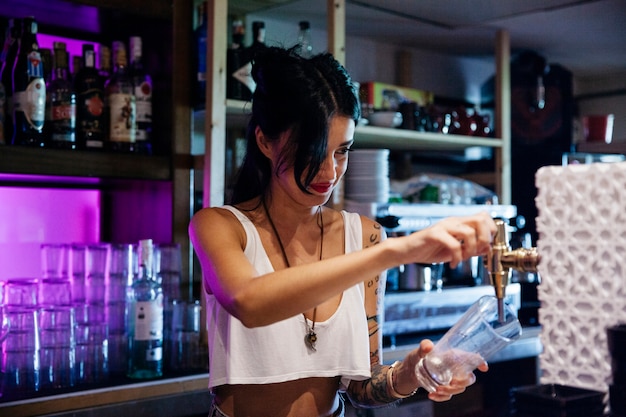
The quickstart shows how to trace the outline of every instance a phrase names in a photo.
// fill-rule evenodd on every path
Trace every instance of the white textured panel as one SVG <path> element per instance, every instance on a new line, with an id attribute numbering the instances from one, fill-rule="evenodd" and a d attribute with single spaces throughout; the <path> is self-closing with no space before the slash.
<path id="1" fill-rule="evenodd" d="M 537 290 L 540 302 L 539 321 L 543 327 L 540 335 L 544 350 L 540 356 L 541 384 L 554 383 L 606 392 L 611 381 L 611 369 L 606 337 L 606 328 L 614 324 L 626 322 L 626 275 L 623 270 L 626 266 L 626 163 L 596 164 L 542 167 L 536 174 L 537 193 L 536 204 L 538 209 L 537 228 L 539 235 L 537 244 L 541 259 L 539 271 L 542 280 Z"/>

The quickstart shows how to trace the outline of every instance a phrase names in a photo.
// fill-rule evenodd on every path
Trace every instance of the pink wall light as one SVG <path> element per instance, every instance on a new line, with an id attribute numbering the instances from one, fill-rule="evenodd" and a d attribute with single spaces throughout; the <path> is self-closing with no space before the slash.
<path id="1" fill-rule="evenodd" d="M 43 243 L 99 242 L 100 238 L 100 206 L 101 196 L 99 190 L 76 190 L 45 188 L 0 187 L 0 280 L 23 277 L 39 277 L 41 268 L 39 247 Z"/>

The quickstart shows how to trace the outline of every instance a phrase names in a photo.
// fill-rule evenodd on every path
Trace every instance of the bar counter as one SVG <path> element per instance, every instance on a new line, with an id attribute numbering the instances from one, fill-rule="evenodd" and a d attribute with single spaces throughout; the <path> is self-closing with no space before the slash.
<path id="1" fill-rule="evenodd" d="M 121 379 L 117 385 L 114 380 L 109 386 L 65 392 L 52 395 L 0 403 L 0 416 L 15 417 L 37 416 L 72 417 L 111 417 L 157 415 L 172 417 L 194 417 L 207 415 L 211 398 L 208 388 L 208 372 L 189 375 L 172 375 L 161 379 L 139 382 Z M 383 363 L 389 364 L 402 359 L 426 337 L 436 342 L 445 332 L 444 328 L 448 328 L 457 321 L 470 304 L 483 295 L 493 293 L 491 286 L 479 286 L 428 293 L 420 292 L 386 294 L 385 329 L 395 336 L 392 343 L 383 345 Z M 499 363 L 506 367 L 519 361 L 532 360 L 538 367 L 538 357 L 543 348 L 539 337 L 541 326 L 523 327 L 522 337 L 489 359 L 490 364 Z M 520 284 L 512 284 L 507 290 L 511 303 L 519 307 Z"/>
<path id="2" fill-rule="evenodd" d="M 210 395 L 208 389 L 208 373 L 196 375 L 125 384 L 90 390 L 79 391 L 61 395 L 55 395 L 5 403 L 0 403 L 0 416 L 25 417 L 47 415 L 81 417 L 95 416 L 102 417 L 140 416 L 145 415 L 160 415 L 172 417 L 206 416 L 210 403 Z M 521 338 L 491 358 L 490 363 L 506 362 L 523 358 L 536 357 L 543 350 L 539 337 L 540 327 L 525 327 Z M 403 359 L 406 354 L 420 343 L 419 342 L 383 349 L 384 362 L 389 363 Z"/>
<path id="3" fill-rule="evenodd" d="M 208 389 L 208 373 L 194 375 L 175 378 L 167 378 L 156 380 L 112 386 L 90 390 L 77 391 L 65 394 L 34 398 L 4 403 L 0 403 L 0 415 L 8 417 L 26 417 L 52 415 L 56 417 L 64 416 L 81 417 L 95 416 L 102 417 L 114 417 L 158 415 L 172 417 L 206 416 L 210 405 L 210 395 Z"/>

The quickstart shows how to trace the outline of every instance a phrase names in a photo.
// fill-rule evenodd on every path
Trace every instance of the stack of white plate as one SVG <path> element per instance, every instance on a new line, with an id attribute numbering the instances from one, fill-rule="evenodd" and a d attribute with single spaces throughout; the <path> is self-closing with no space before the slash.
<path id="1" fill-rule="evenodd" d="M 390 185 L 389 178 L 389 149 L 356 149 L 350 153 L 348 168 L 345 177 L 345 199 L 360 202 L 371 202 L 384 203 L 388 202 Z"/>

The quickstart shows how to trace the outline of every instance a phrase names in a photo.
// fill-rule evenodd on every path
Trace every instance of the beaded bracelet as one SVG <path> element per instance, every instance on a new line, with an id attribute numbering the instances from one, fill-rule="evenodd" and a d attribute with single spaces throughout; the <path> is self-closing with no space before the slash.
<path id="1" fill-rule="evenodd" d="M 393 371 L 396 366 L 401 362 L 397 361 L 390 365 L 386 375 L 387 379 L 387 383 L 390 392 L 393 397 L 397 399 L 404 399 L 412 396 L 416 393 L 419 388 L 418 386 L 413 392 L 406 395 L 401 394 L 395 389 L 393 381 Z"/>

